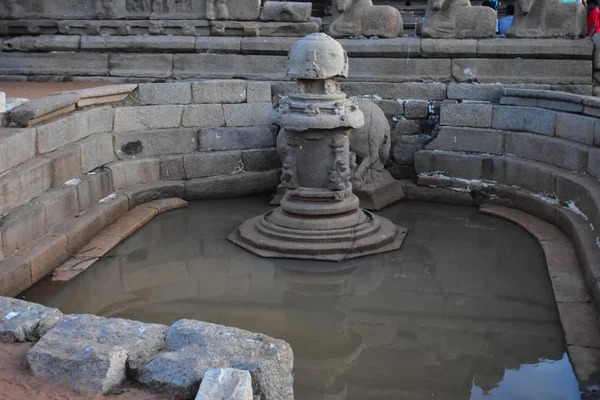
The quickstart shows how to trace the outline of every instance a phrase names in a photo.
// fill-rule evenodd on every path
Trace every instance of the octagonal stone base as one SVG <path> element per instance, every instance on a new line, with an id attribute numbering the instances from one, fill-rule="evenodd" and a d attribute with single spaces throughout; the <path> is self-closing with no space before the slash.
<path id="1" fill-rule="evenodd" d="M 363 215 L 359 223 L 348 228 L 336 229 L 293 229 L 274 224 L 272 216 L 282 213 L 281 207 L 250 219 L 241 224 L 227 239 L 232 242 L 262 257 L 281 258 L 307 259 L 329 261 L 340 261 L 395 250 L 400 248 L 407 233 L 406 229 L 367 211 L 359 210 Z M 322 271 L 333 270 L 339 270 L 339 266 L 335 267 L 324 264 L 318 269 Z M 336 217 L 325 218 L 334 226 Z M 306 218 L 298 218 L 307 222 Z"/>

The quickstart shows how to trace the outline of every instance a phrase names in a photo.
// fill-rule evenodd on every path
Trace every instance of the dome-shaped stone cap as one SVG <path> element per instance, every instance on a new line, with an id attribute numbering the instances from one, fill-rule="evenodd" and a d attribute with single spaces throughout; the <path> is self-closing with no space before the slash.
<path id="1" fill-rule="evenodd" d="M 339 43 L 329 36 L 323 33 L 313 33 L 295 42 L 290 51 L 288 57 L 288 76 L 297 79 L 312 79 L 316 80 L 348 76 L 348 60 L 347 53 Z"/>

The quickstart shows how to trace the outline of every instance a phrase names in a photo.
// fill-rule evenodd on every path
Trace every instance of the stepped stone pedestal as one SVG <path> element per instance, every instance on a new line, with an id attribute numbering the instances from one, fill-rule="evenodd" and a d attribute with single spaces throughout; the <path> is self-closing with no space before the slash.
<path id="1" fill-rule="evenodd" d="M 287 143 L 283 161 L 282 185 L 287 189 L 280 207 L 245 222 L 229 236 L 229 240 L 250 251 L 264 257 L 282 257 L 338 261 L 397 249 L 401 246 L 406 230 L 383 218 L 359 208 L 359 199 L 352 191 L 351 179 L 355 161 L 350 156 L 350 135 L 352 130 L 364 126 L 364 116 L 355 100 L 347 99 L 334 78 L 348 76 L 348 57 L 340 44 L 325 34 L 315 33 L 297 41 L 290 51 L 288 76 L 297 79 L 299 90 L 279 100 L 274 119 L 285 130 Z"/>

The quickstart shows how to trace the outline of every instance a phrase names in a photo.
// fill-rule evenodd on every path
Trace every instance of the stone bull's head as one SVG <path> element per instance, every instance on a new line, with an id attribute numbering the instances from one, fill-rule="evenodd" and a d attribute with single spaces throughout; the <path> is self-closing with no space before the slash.
<path id="1" fill-rule="evenodd" d="M 534 2 L 534 0 L 519 0 L 518 4 L 524 14 L 528 14 L 529 13 Z"/>
<path id="2" fill-rule="evenodd" d="M 334 3 L 338 12 L 342 13 L 346 11 L 348 8 L 353 2 L 352 0 L 334 0 Z"/>

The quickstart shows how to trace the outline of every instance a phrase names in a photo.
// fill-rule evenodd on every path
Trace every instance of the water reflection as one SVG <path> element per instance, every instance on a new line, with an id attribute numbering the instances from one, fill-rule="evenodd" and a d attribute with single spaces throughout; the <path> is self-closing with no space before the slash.
<path id="1" fill-rule="evenodd" d="M 295 350 L 296 399 L 330 400 L 345 399 L 519 399 L 578 399 L 580 394 L 570 365 L 564 355 L 565 349 L 542 252 L 532 238 L 511 223 L 480 215 L 468 208 L 413 203 L 402 203 L 384 210 L 383 215 L 411 229 L 401 251 L 355 260 L 340 272 L 323 274 L 297 272 L 308 264 L 319 267 L 316 261 L 259 259 L 224 240 L 227 234 L 246 218 L 269 209 L 265 198 L 243 199 L 194 203 L 190 208 L 161 215 L 114 250 L 91 269 L 66 284 L 45 280 L 24 294 L 28 299 L 61 308 L 64 312 L 100 314 L 169 324 L 180 318 L 194 318 L 249 329 L 287 340 Z"/>

